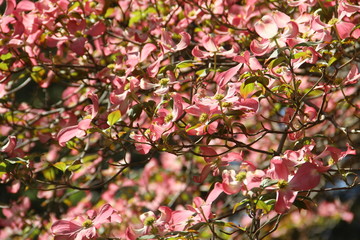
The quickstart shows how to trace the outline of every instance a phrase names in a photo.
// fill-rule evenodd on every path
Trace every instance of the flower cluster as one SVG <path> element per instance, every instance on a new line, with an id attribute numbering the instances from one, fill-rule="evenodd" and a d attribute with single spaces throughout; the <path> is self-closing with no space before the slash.
<path id="1" fill-rule="evenodd" d="M 264 239 L 269 233 L 279 237 L 286 227 L 281 221 L 283 216 L 307 217 L 292 210 L 297 207 L 326 218 L 343 219 L 349 222 L 354 218 L 346 207 L 335 209 L 341 203 L 336 199 L 328 212 L 324 211 L 326 195 L 336 189 L 349 190 L 358 185 L 358 154 L 360 105 L 359 100 L 359 67 L 360 5 L 350 0 L 289 0 L 275 1 L 253 0 L 166 0 L 160 1 L 140 0 L 100 1 L 52 0 L 0 0 L 0 187 L 6 194 L 0 196 L 0 239 L 12 239 L 20 235 L 30 239 L 62 239 L 78 240 L 102 238 L 127 239 L 208 239 L 212 236 L 221 239 Z M 340 187 L 328 187 L 329 182 L 338 183 Z M 312 202 L 322 202 L 317 211 Z"/>

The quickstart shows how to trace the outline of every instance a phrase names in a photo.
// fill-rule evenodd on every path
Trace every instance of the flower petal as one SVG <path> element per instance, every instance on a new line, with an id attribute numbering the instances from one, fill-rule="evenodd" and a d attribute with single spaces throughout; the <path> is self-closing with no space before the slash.
<path id="1" fill-rule="evenodd" d="M 266 15 L 262 17 L 260 21 L 256 22 L 254 26 L 255 27 L 255 31 L 259 34 L 258 35 L 265 39 L 269 39 L 275 36 L 278 32 L 278 27 L 273 17 L 269 16 L 270 15 Z"/>
<path id="2" fill-rule="evenodd" d="M 60 221 L 56 221 L 51 227 L 51 232 L 55 235 L 71 235 L 79 231 L 82 227 L 70 221 L 64 220 L 58 220 Z"/>
<path id="3" fill-rule="evenodd" d="M 297 194 L 298 193 L 290 190 L 281 190 L 277 192 L 276 202 L 275 207 L 275 211 L 280 214 L 285 212 L 290 209 L 290 208 L 292 204 L 295 201 Z"/>

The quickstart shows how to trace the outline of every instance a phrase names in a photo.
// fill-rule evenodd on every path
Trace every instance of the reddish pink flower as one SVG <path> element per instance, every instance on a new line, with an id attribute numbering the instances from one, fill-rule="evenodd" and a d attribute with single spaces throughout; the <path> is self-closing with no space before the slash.
<path id="1" fill-rule="evenodd" d="M 218 197 L 223 191 L 222 185 L 220 183 L 216 183 L 213 190 L 210 192 L 205 201 L 202 198 L 198 197 L 194 198 L 192 206 L 188 206 L 188 209 L 193 212 L 196 213 L 191 220 L 194 221 L 194 224 L 200 222 L 208 222 L 209 219 L 213 218 L 213 215 L 211 210 L 211 206 L 212 204 Z"/>
<path id="2" fill-rule="evenodd" d="M 13 152 L 16 146 L 17 139 L 16 136 L 8 136 L 8 141 L 5 145 L 1 147 L 0 151 L 3 152 L 10 154 Z"/>
<path id="3" fill-rule="evenodd" d="M 342 21 L 338 21 L 335 25 L 340 38 L 343 39 L 350 37 L 353 29 L 354 29 L 355 26 L 356 25 L 350 22 Z"/>
<path id="4" fill-rule="evenodd" d="M 164 57 L 162 53 L 158 55 L 157 60 L 155 60 L 152 64 L 151 63 L 147 69 L 147 74 L 150 76 L 148 77 L 152 77 L 152 78 L 156 76 L 159 70 L 161 61 L 162 61 Z"/>
<path id="5" fill-rule="evenodd" d="M 346 16 L 346 17 L 350 17 L 357 12 L 360 12 L 360 6 L 356 5 L 350 4 L 350 2 L 345 0 L 340 0 L 338 3 L 338 15 L 339 19 L 341 19 Z"/>
<path id="6" fill-rule="evenodd" d="M 237 178 L 237 175 L 235 171 L 233 170 L 224 170 L 222 174 L 222 180 L 223 178 L 222 187 L 224 192 L 229 195 L 238 193 L 242 190 L 244 185 L 241 179 Z"/>
<path id="7" fill-rule="evenodd" d="M 98 215 L 93 211 L 88 211 L 87 216 L 89 217 L 85 218 L 80 217 L 71 221 L 65 220 L 58 220 L 52 225 L 51 230 L 55 240 L 86 240 L 95 239 L 97 236 L 96 228 L 97 230 L 102 224 L 114 222 L 121 222 L 121 218 L 113 208 L 112 208 L 110 204 L 106 204 L 101 207 Z"/>
<path id="8" fill-rule="evenodd" d="M 141 51 L 140 58 L 140 60 L 138 61 L 142 62 L 146 60 L 151 53 L 152 52 L 158 48 L 153 44 L 149 43 L 148 43 L 144 45 Z"/>
<path id="9" fill-rule="evenodd" d="M 175 44 L 171 37 L 170 33 L 167 31 L 163 30 L 161 34 L 161 41 L 159 42 L 161 49 L 162 47 L 163 54 L 165 54 L 169 52 L 176 52 L 184 49 L 187 48 L 190 43 L 191 38 L 189 34 L 185 32 L 182 32 L 178 34 L 181 36 L 181 39 L 179 43 L 177 44 Z"/>
<path id="10" fill-rule="evenodd" d="M 259 41 L 255 39 L 251 41 L 250 48 L 250 49 L 252 53 L 256 56 L 262 56 L 269 52 L 273 50 L 274 46 L 269 39 L 263 39 Z"/>
<path id="11" fill-rule="evenodd" d="M 211 121 L 211 119 L 212 115 L 221 113 L 220 109 L 219 108 L 218 101 L 214 99 L 204 98 L 197 95 L 195 95 L 194 98 L 195 104 L 190 106 L 183 110 L 189 114 L 198 117 L 198 121 L 199 123 L 194 126 L 190 127 L 189 125 L 185 128 L 189 135 L 190 134 L 195 135 L 202 135 L 208 133 L 212 134 L 212 133 L 216 132 L 216 130 L 218 123 L 217 121 Z"/>
<path id="12" fill-rule="evenodd" d="M 77 125 L 71 126 L 66 127 L 60 130 L 57 136 L 58 141 L 60 146 L 65 146 L 66 143 L 74 137 L 76 137 L 80 138 L 85 136 L 86 134 L 86 130 L 90 129 L 91 127 L 91 123 L 92 121 L 96 116 L 98 114 L 99 108 L 98 98 L 96 94 L 90 93 L 88 95 L 91 100 L 92 100 L 93 104 L 85 107 L 84 110 L 90 113 L 89 117 L 86 118 L 80 121 Z"/>
<path id="13" fill-rule="evenodd" d="M 344 84 L 346 85 L 349 84 L 353 84 L 357 83 L 360 78 L 360 73 L 359 75 L 358 66 L 357 68 L 356 64 L 353 64 L 351 68 L 351 69 L 348 74 L 344 80 Z"/>
<path id="14" fill-rule="evenodd" d="M 293 176 L 291 172 L 288 167 L 289 163 L 287 159 L 276 157 L 271 160 L 271 166 L 267 173 L 270 178 L 278 180 L 277 187 L 278 187 L 277 194 L 276 198 L 275 211 L 279 213 L 283 213 L 290 209 L 291 205 L 295 201 L 298 191 L 309 190 L 315 187 L 319 184 L 320 180 L 320 174 L 317 168 L 314 164 L 307 162 L 303 164 L 299 167 Z"/>
<path id="15" fill-rule="evenodd" d="M 16 136 L 8 136 L 8 141 L 5 145 L 0 148 L 0 152 L 3 152 L 7 153 L 10 157 L 19 157 L 24 156 L 24 152 L 23 150 L 19 148 L 17 138 Z"/>
<path id="16" fill-rule="evenodd" d="M 228 36 L 213 38 L 207 35 L 203 36 L 201 42 L 200 42 L 207 51 L 201 51 L 198 45 L 194 47 L 192 51 L 192 55 L 195 57 L 200 58 L 206 58 L 214 56 L 215 54 L 227 57 L 234 57 L 239 50 L 239 49 L 238 45 L 234 44 L 232 44 L 232 48 L 230 50 L 226 50 L 220 46 L 220 44 L 231 39 Z"/>
<path id="17" fill-rule="evenodd" d="M 337 198 L 334 202 L 330 202 L 324 201 L 319 204 L 317 211 L 320 216 L 325 217 L 331 217 L 340 218 L 345 221 L 349 223 L 351 223 L 354 218 L 354 214 L 350 210 L 349 212 L 349 207 L 347 203 L 343 203 L 338 199 Z"/>
<path id="18" fill-rule="evenodd" d="M 356 151 L 349 145 L 347 145 L 347 149 L 346 151 L 342 151 L 339 149 L 331 146 L 327 146 L 323 152 L 319 155 L 314 158 L 319 159 L 320 159 L 329 155 L 330 155 L 333 161 L 333 163 L 338 163 L 336 162 L 340 161 L 349 155 L 355 155 L 356 153 Z"/>
<path id="19" fill-rule="evenodd" d="M 239 153 L 235 153 L 235 152 L 224 155 L 226 156 L 220 157 L 216 155 L 218 155 L 216 151 L 212 148 L 206 147 L 200 147 L 201 154 L 203 155 L 206 162 L 206 164 L 202 170 L 200 176 L 196 176 L 194 177 L 194 181 L 201 183 L 204 181 L 211 171 L 213 174 L 213 176 L 219 175 L 221 166 L 222 167 L 229 166 L 229 162 L 236 161 L 241 161 L 243 156 Z"/>
<path id="20" fill-rule="evenodd" d="M 260 36 L 265 39 L 269 39 L 275 37 L 278 32 L 278 27 L 273 17 L 269 15 L 265 15 L 258 21 L 254 25 L 256 33 Z"/>
<path id="21" fill-rule="evenodd" d="M 218 83 L 219 87 L 222 88 L 227 85 L 227 84 L 231 79 L 232 78 L 236 75 L 242 66 L 243 64 L 241 63 L 237 65 L 236 66 L 229 69 L 216 75 L 214 79 L 215 82 Z"/>
<path id="22" fill-rule="evenodd" d="M 304 63 L 315 64 L 320 56 L 320 54 L 312 47 L 305 47 L 300 50 L 297 50 L 295 54 L 295 56 L 298 55 L 297 58 L 292 60 L 293 68 L 297 69 L 298 68 Z"/>
<path id="23" fill-rule="evenodd" d="M 142 223 L 143 227 L 137 228 L 128 227 L 126 231 L 126 236 L 128 240 L 134 240 L 143 235 L 144 235 L 152 233 L 157 233 L 161 235 L 165 233 L 171 229 L 172 221 L 172 216 L 173 212 L 170 208 L 165 206 L 162 206 L 158 208 L 161 213 L 159 218 L 156 217 L 156 216 L 152 211 L 146 212 L 140 215 L 140 219 Z"/>
<path id="24" fill-rule="evenodd" d="M 24 197 L 20 202 L 11 204 L 11 207 L 2 209 L 2 213 L 5 217 L 5 219 L 0 219 L 0 227 L 9 226 L 14 229 L 21 229 L 25 223 L 26 215 L 27 212 L 30 207 L 31 203 L 29 198 L 28 197 Z"/>
<path id="25" fill-rule="evenodd" d="M 239 74 L 252 71 L 260 70 L 262 69 L 262 65 L 259 62 L 255 57 L 251 56 L 249 51 L 245 51 L 241 56 L 237 56 L 232 59 L 235 61 L 244 64 Z"/>

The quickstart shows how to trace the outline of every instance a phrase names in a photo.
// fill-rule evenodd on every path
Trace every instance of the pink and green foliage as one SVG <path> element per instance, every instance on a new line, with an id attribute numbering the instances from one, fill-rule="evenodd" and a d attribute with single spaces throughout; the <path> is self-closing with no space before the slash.
<path id="1" fill-rule="evenodd" d="M 349 203 L 343 203 L 338 199 L 327 203 L 326 198 L 335 190 L 349 191 L 358 186 L 360 133 L 360 78 L 359 69 L 360 7 L 356 1 L 336 0 L 301 1 L 227 0 L 99 0 L 37 0 L 0 0 L 0 190 L 0 239 L 45 239 L 68 240 L 103 239 L 254 239 L 285 238 L 296 227 L 305 231 L 326 222 L 333 225 L 341 220 L 349 222 L 355 219 Z"/>

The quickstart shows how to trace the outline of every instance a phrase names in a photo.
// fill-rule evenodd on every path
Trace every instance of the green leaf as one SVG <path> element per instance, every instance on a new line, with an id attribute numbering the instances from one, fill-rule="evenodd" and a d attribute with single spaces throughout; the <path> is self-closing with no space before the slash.
<path id="1" fill-rule="evenodd" d="M 157 13 L 157 11 L 154 7 L 150 7 L 146 9 L 144 13 L 147 15 L 151 13 Z"/>
<path id="2" fill-rule="evenodd" d="M 268 67 L 271 69 L 279 65 L 284 62 L 286 62 L 286 58 L 284 57 L 281 57 L 274 59 L 269 63 Z"/>
<path id="3" fill-rule="evenodd" d="M 202 222 L 200 222 L 194 225 L 189 229 L 194 230 L 198 230 L 203 227 L 203 226 L 207 224 L 208 223 Z"/>
<path id="4" fill-rule="evenodd" d="M 263 179 L 260 185 L 260 187 L 265 188 L 276 184 L 277 182 L 278 184 L 278 180 L 270 179 L 271 178 L 266 178 L 264 179 Z"/>
<path id="5" fill-rule="evenodd" d="M 185 131 L 187 132 L 197 128 L 201 126 L 201 124 L 197 124 L 191 127 L 186 129 Z"/>
<path id="6" fill-rule="evenodd" d="M 68 12 L 72 11 L 73 10 L 77 7 L 81 5 L 80 4 L 77 0 L 77 2 L 70 3 L 69 5 Z"/>
<path id="7" fill-rule="evenodd" d="M 298 44 L 297 44 L 292 48 L 294 49 L 298 47 L 305 46 L 316 46 L 322 43 L 323 42 L 303 42 Z"/>
<path id="8" fill-rule="evenodd" d="M 1 162 L 0 165 L 0 176 L 5 173 L 7 173 L 7 169 L 6 171 L 7 166 L 5 162 Z"/>
<path id="9" fill-rule="evenodd" d="M 166 72 L 168 70 L 169 70 L 173 71 L 175 68 L 175 66 L 171 64 L 167 64 L 169 65 L 166 65 L 160 68 L 159 73 L 160 74 Z"/>
<path id="10" fill-rule="evenodd" d="M 305 57 L 309 54 L 306 52 L 299 52 L 293 55 L 293 59 L 298 59 L 302 57 Z"/>
<path id="11" fill-rule="evenodd" d="M 110 17 L 114 12 L 116 10 L 113 8 L 108 8 L 106 11 L 105 15 L 103 16 L 106 18 Z"/>
<path id="12" fill-rule="evenodd" d="M 70 194 L 69 195 L 69 200 L 72 202 L 73 206 L 76 206 L 76 204 L 86 197 L 86 193 L 83 191 L 79 191 L 69 190 L 68 192 L 72 193 Z"/>
<path id="13" fill-rule="evenodd" d="M 265 214 L 271 211 L 271 210 L 273 206 L 274 205 L 269 205 L 264 202 L 265 201 L 259 200 L 258 200 L 256 204 L 256 208 L 258 209 L 262 209 L 265 213 Z"/>
<path id="14" fill-rule="evenodd" d="M 0 59 L 3 61 L 7 60 L 11 58 L 12 58 L 12 53 L 9 52 L 9 53 L 1 55 Z"/>
<path id="15" fill-rule="evenodd" d="M 255 84 L 254 83 L 250 83 L 246 84 L 245 81 L 240 87 L 240 94 L 243 98 L 247 98 L 248 95 L 252 92 L 253 92 L 254 88 L 255 88 Z"/>
<path id="16" fill-rule="evenodd" d="M 306 202 L 302 201 L 296 199 L 293 204 L 295 206 L 300 210 L 300 209 L 304 209 L 307 210 L 308 208 L 308 206 L 304 203 Z"/>
<path id="17" fill-rule="evenodd" d="M 142 111 L 142 104 L 137 104 L 135 105 L 129 109 L 128 114 L 129 117 L 131 121 L 133 121 L 137 119 L 140 115 Z"/>
<path id="18" fill-rule="evenodd" d="M 156 109 L 156 102 L 152 100 L 147 101 L 149 102 L 144 102 L 143 105 L 146 110 L 146 112 L 148 116 L 149 117 L 151 118 L 153 116 Z"/>
<path id="19" fill-rule="evenodd" d="M 197 73 L 194 73 L 200 77 L 205 77 L 207 74 L 207 69 L 202 69 L 195 72 Z"/>
<path id="20" fill-rule="evenodd" d="M 76 171 L 81 168 L 82 164 L 83 163 L 79 160 L 77 160 L 73 162 L 72 165 L 67 168 L 69 171 Z"/>
<path id="21" fill-rule="evenodd" d="M 129 21 L 129 27 L 132 27 L 135 23 L 139 22 L 142 18 L 142 13 L 139 9 L 138 11 L 135 11 L 131 13 L 131 17 Z"/>
<path id="22" fill-rule="evenodd" d="M 16 158 L 4 159 L 11 164 L 18 164 L 16 163 L 25 164 L 29 164 L 29 160 L 24 159 L 19 157 L 14 157 Z"/>
<path id="23" fill-rule="evenodd" d="M 65 172 L 67 168 L 67 165 L 63 162 L 58 162 L 52 165 L 54 166 L 54 167 L 62 171 L 63 172 Z"/>
<path id="24" fill-rule="evenodd" d="M 268 59 L 278 58 L 279 55 L 283 52 L 285 52 L 283 51 L 289 48 L 287 47 L 283 47 L 281 48 L 275 49 L 269 57 Z"/>
<path id="25" fill-rule="evenodd" d="M 42 81 L 46 76 L 46 70 L 42 67 L 38 66 L 34 66 L 32 69 L 32 73 L 30 74 L 33 80 L 38 83 Z"/>
<path id="26" fill-rule="evenodd" d="M 194 66 L 194 64 L 192 60 L 186 60 L 184 61 L 183 61 L 177 64 L 176 67 L 176 68 L 180 69 L 182 68 L 186 68 Z"/>
<path id="27" fill-rule="evenodd" d="M 210 119 L 208 123 L 206 124 L 209 124 L 219 119 L 222 119 L 224 117 L 220 114 L 213 114 Z"/>
<path id="28" fill-rule="evenodd" d="M 240 202 L 236 203 L 234 207 L 233 208 L 233 213 L 235 213 L 238 207 L 245 204 L 247 204 L 251 201 L 249 199 L 245 199 Z"/>
<path id="29" fill-rule="evenodd" d="M 338 58 L 336 57 L 331 57 L 328 63 L 328 66 L 331 66 L 334 62 L 338 60 Z"/>
<path id="30" fill-rule="evenodd" d="M 2 62 L 0 64 L 0 70 L 5 71 L 9 70 L 8 69 L 8 65 L 6 63 Z"/>
<path id="31" fill-rule="evenodd" d="M 120 110 L 117 110 L 112 112 L 108 115 L 107 120 L 107 122 L 109 126 L 113 126 L 115 123 L 119 121 L 121 117 L 121 113 Z"/>
<path id="32" fill-rule="evenodd" d="M 54 181 L 56 176 L 55 175 L 55 169 L 51 167 L 46 169 L 43 172 L 44 177 L 48 180 L 50 181 Z"/>
<path id="33" fill-rule="evenodd" d="M 81 161 L 82 163 L 86 163 L 94 160 L 98 158 L 98 154 L 89 154 L 91 155 L 87 155 L 83 157 Z"/>
<path id="34" fill-rule="evenodd" d="M 257 82 L 262 84 L 266 86 L 269 84 L 269 79 L 265 77 L 261 76 L 254 76 L 250 77 L 245 80 L 245 84 L 247 84 Z"/>

